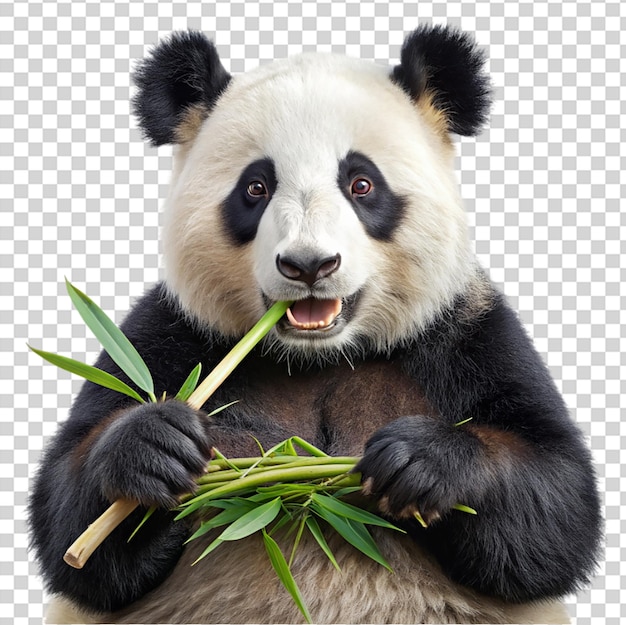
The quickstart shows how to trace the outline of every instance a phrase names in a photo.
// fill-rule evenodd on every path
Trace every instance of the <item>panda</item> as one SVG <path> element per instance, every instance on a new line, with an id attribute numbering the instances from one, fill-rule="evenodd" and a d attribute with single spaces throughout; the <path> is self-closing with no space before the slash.
<path id="1" fill-rule="evenodd" d="M 157 391 L 173 395 L 198 361 L 208 372 L 276 300 L 294 300 L 286 315 L 198 412 L 175 400 L 142 405 L 87 382 L 44 455 L 28 507 L 32 542 L 46 586 L 55 598 L 48 615 L 49 622 L 150 623 L 302 623 L 302 617 L 271 568 L 258 535 L 221 547 L 192 568 L 203 541 L 185 542 L 194 521 L 173 521 L 172 507 L 201 474 L 214 446 L 229 457 L 257 455 L 256 437 L 266 448 L 297 434 L 331 454 L 360 456 L 363 501 L 406 529 L 406 536 L 382 530 L 375 537 L 394 572 L 390 573 L 333 535 L 329 539 L 342 571 L 335 571 L 317 545 L 304 542 L 292 570 L 316 623 L 567 622 L 562 598 L 588 582 L 597 561 L 601 531 L 599 498 L 590 454 L 549 374 L 516 315 L 476 261 L 454 175 L 454 135 L 476 135 L 487 121 L 492 96 L 483 54 L 470 36 L 451 27 L 421 26 L 406 36 L 399 64 L 392 68 L 332 54 L 304 54 L 233 77 L 223 68 L 214 45 L 200 32 L 178 32 L 163 40 L 137 67 L 134 106 L 143 133 L 153 145 L 174 145 L 174 165 L 164 227 L 165 278 L 138 301 L 121 326 L 152 371 Z M 113 532 L 81 570 L 70 569 L 61 558 L 69 545 L 113 501 L 123 496 L 140 502 L 140 508 Z M 149 505 L 159 507 L 132 542 L 126 541 Z M 95 366 L 126 379 L 105 352 Z M 452 509 L 459 501 L 476 509 L 476 517 Z M 209 418 L 210 410 L 237 400 L 222 414 Z M 425 529 L 412 516 L 417 510 L 428 523 Z"/>

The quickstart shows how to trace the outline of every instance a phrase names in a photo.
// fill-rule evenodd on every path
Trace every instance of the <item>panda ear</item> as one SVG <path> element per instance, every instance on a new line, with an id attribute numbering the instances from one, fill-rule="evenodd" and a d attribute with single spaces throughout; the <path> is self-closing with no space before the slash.
<path id="1" fill-rule="evenodd" d="M 189 31 L 174 33 L 155 47 L 149 56 L 139 63 L 135 71 L 134 80 L 138 90 L 133 100 L 134 112 L 147 139 L 156 146 L 184 141 L 194 134 L 232 78 L 222 65 L 215 47 L 202 33 Z"/>
<path id="2" fill-rule="evenodd" d="M 402 47 L 400 64 L 393 69 L 392 79 L 398 84 L 417 102 L 421 98 L 430 98 L 430 102 L 446 119 L 448 132 L 464 135 L 476 135 L 487 121 L 491 102 L 491 90 L 489 77 L 483 70 L 485 55 L 477 47 L 472 37 L 449 27 L 423 25 L 407 36 Z"/>

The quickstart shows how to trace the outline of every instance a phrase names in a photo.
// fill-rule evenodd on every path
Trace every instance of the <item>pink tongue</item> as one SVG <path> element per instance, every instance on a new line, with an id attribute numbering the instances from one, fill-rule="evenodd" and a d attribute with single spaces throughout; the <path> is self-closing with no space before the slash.
<path id="1" fill-rule="evenodd" d="M 340 299 L 320 299 L 308 298 L 308 299 L 297 301 L 287 310 L 287 316 L 291 325 L 299 329 L 318 329 L 330 326 L 341 311 L 342 305 Z"/>

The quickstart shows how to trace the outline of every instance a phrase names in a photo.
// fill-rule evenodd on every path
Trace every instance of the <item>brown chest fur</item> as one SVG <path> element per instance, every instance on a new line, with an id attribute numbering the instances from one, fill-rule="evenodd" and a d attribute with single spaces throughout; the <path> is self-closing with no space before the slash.
<path id="1" fill-rule="evenodd" d="M 339 455 L 361 455 L 365 443 L 376 430 L 398 417 L 413 414 L 434 414 L 421 389 L 404 371 L 399 364 L 382 359 L 358 364 L 353 368 L 346 364 L 313 371 L 289 374 L 275 370 L 279 365 L 257 369 L 255 373 L 249 372 L 244 381 L 245 394 L 237 408 L 251 415 L 259 415 L 281 426 L 290 434 L 297 435 L 323 447 L 328 453 Z"/>

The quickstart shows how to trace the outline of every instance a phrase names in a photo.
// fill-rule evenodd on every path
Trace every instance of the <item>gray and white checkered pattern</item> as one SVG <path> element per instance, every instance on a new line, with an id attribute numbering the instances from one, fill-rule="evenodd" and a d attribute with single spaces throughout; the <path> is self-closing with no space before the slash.
<path id="1" fill-rule="evenodd" d="M 626 614 L 626 527 L 621 520 L 626 469 L 621 467 L 626 433 L 620 418 L 622 382 L 626 378 L 623 275 L 625 220 L 619 209 L 624 192 L 625 58 L 626 5 L 618 0 L 489 2 L 484 0 L 354 1 L 204 2 L 4 0 L 0 3 L 1 93 L 1 274 L 2 414 L 0 538 L 2 589 L 1 623 L 40 623 L 46 599 L 35 567 L 28 558 L 25 513 L 28 486 L 46 439 L 56 431 L 81 383 L 28 353 L 26 343 L 91 362 L 99 348 L 73 311 L 62 281 L 66 275 L 119 319 L 142 290 L 159 278 L 159 207 L 167 191 L 171 153 L 144 145 L 129 113 L 132 66 L 158 38 L 173 30 L 193 27 L 213 37 L 226 66 L 233 74 L 304 49 L 331 51 L 396 63 L 404 34 L 420 22 L 449 23 L 472 32 L 488 51 L 497 97 L 490 128 L 480 138 L 458 141 L 459 179 L 469 212 L 477 253 L 517 308 L 591 444 L 606 505 L 606 558 L 592 586 L 568 602 L 577 624 L 617 624 Z"/>

